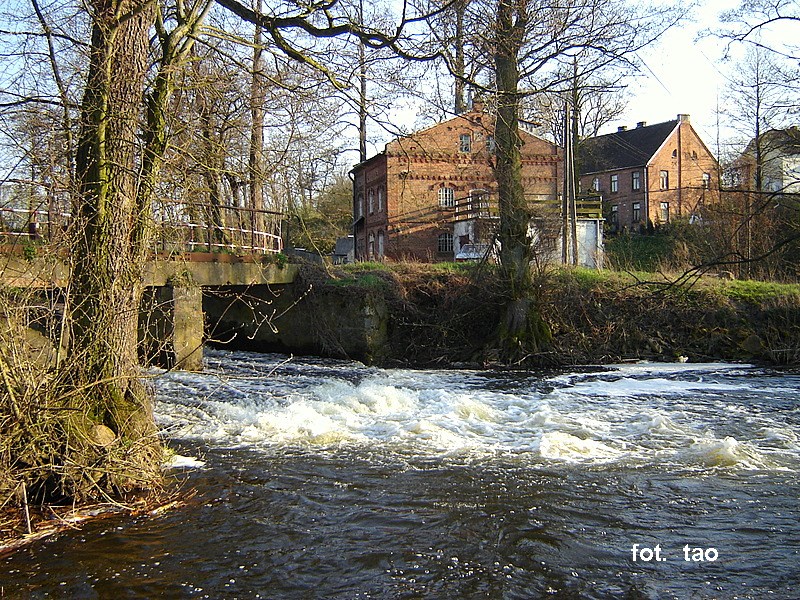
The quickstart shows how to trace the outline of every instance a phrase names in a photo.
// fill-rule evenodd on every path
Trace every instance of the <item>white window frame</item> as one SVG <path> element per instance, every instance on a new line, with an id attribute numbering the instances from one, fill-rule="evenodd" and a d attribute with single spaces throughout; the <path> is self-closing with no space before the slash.
<path id="1" fill-rule="evenodd" d="M 454 252 L 454 238 L 453 233 L 449 232 L 440 233 L 437 239 L 437 251 L 440 253 L 450 253 Z"/>
<path id="2" fill-rule="evenodd" d="M 611 193 L 615 193 L 619 192 L 619 177 L 617 174 L 613 174 L 610 178 L 610 191 Z"/>
<path id="3" fill-rule="evenodd" d="M 636 224 L 641 223 L 641 202 L 634 202 L 631 206 L 631 223 Z"/>
<path id="4" fill-rule="evenodd" d="M 455 205 L 455 191 L 453 187 L 445 186 L 439 188 L 438 193 L 438 203 L 440 208 L 453 208 Z"/>
<path id="5" fill-rule="evenodd" d="M 632 190 L 637 191 L 641 190 L 641 171 L 632 171 L 631 186 Z"/>
<path id="6" fill-rule="evenodd" d="M 469 133 L 461 133 L 459 136 L 459 148 L 460 152 L 464 153 L 468 153 L 472 152 L 472 135 Z"/>

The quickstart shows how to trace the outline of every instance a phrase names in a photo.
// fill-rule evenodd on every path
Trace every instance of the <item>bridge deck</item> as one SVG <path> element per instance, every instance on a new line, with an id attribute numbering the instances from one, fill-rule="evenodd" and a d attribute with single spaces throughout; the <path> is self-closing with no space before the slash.
<path id="1" fill-rule="evenodd" d="M 262 256 L 240 256 L 212 253 L 188 253 L 177 257 L 166 259 L 155 257 L 146 264 L 143 275 L 146 286 L 159 287 L 180 280 L 207 287 L 271 284 L 285 284 L 293 282 L 297 273 L 297 266 L 288 264 L 280 266 Z M 33 288 L 58 288 L 67 286 L 68 270 L 63 261 L 56 257 L 39 257 L 30 259 L 14 254 L 0 255 L 0 285 L 8 287 Z"/>

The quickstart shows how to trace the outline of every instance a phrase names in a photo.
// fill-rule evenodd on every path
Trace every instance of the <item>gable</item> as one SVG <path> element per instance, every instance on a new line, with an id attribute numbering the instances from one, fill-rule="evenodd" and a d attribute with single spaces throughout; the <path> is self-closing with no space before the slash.
<path id="1" fill-rule="evenodd" d="M 458 155 L 463 156 L 484 154 L 488 148 L 489 142 L 494 135 L 495 118 L 486 112 L 472 112 L 460 115 L 446 121 L 389 142 L 385 150 L 388 155 L 425 155 L 438 158 Z M 549 155 L 558 154 L 559 148 L 554 144 L 520 129 L 520 137 L 523 143 L 522 155 Z M 462 134 L 471 136 L 472 150 L 466 153 L 460 150 L 460 138 Z"/>

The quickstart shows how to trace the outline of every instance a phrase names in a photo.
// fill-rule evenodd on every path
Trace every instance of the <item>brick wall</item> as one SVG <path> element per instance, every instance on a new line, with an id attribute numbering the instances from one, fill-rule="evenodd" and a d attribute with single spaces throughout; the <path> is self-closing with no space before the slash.
<path id="1" fill-rule="evenodd" d="M 455 257 L 452 248 L 442 236 L 453 235 L 453 220 L 458 210 L 465 208 L 471 191 L 485 190 L 492 196 L 496 191 L 496 183 L 493 173 L 493 118 L 486 113 L 477 111 L 463 115 L 387 144 L 385 152 L 356 167 L 356 197 L 359 192 L 367 199 L 371 190 L 385 185 L 385 212 L 373 215 L 366 214 L 361 234 L 355 234 L 360 258 L 369 257 L 369 236 L 371 232 L 376 240 L 382 234 L 385 240 L 385 257 L 395 259 L 408 259 L 424 261 L 451 260 Z M 523 183 L 528 194 L 545 195 L 555 200 L 560 188 L 561 167 L 559 150 L 552 144 L 523 132 Z"/>

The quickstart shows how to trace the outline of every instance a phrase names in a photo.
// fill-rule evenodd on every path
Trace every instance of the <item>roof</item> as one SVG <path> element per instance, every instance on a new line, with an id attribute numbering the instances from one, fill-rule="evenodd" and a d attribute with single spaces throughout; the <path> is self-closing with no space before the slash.
<path id="1" fill-rule="evenodd" d="M 679 122 L 678 119 L 662 123 L 646 126 L 642 126 L 584 140 L 580 144 L 578 154 L 581 174 L 586 174 L 628 168 L 645 166 L 664 142 L 675 129 Z"/>

